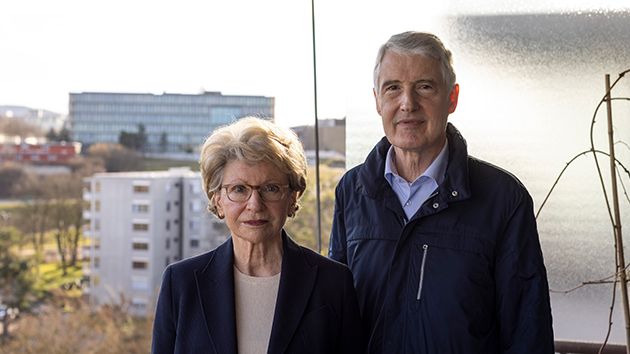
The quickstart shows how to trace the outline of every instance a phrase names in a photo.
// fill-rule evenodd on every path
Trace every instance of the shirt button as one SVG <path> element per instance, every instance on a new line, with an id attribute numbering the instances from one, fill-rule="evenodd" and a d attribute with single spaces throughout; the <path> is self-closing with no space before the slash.
<path id="1" fill-rule="evenodd" d="M 410 204 L 409 200 L 408 202 L 405 203 L 405 206 L 409 206 Z"/>
<path id="2" fill-rule="evenodd" d="M 452 191 L 451 195 L 454 197 L 457 197 L 458 196 L 458 192 L 456 191 Z"/>
<path id="3" fill-rule="evenodd" d="M 437 202 L 433 204 L 433 208 L 436 209 L 439 207 L 439 202 L 438 204 Z"/>

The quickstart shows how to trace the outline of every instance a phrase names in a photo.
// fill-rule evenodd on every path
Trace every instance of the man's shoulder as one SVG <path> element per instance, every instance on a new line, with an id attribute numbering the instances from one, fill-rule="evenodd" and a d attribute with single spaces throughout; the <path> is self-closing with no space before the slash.
<path id="1" fill-rule="evenodd" d="M 355 186 L 360 177 L 361 170 L 363 167 L 364 163 L 360 163 L 346 171 L 342 176 L 338 184 L 338 187 L 344 188 L 346 187 Z"/>
<path id="2" fill-rule="evenodd" d="M 509 189 L 527 193 L 526 187 L 523 184 L 518 177 L 508 170 L 486 161 L 472 156 L 468 156 L 469 179 L 472 184 L 487 184 L 491 185 L 496 189 L 504 190 Z"/>

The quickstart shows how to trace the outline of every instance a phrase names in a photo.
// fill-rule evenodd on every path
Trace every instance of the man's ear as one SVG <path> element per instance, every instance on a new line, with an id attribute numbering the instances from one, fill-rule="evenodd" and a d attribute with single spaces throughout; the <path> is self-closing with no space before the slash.
<path id="1" fill-rule="evenodd" d="M 377 111 L 379 115 L 381 115 L 380 100 L 375 88 L 373 88 L 373 94 L 375 99 L 376 111 Z"/>
<path id="2" fill-rule="evenodd" d="M 454 112 L 456 109 L 458 101 L 459 91 L 459 85 L 455 83 L 449 95 L 449 108 L 448 110 L 449 114 Z"/>

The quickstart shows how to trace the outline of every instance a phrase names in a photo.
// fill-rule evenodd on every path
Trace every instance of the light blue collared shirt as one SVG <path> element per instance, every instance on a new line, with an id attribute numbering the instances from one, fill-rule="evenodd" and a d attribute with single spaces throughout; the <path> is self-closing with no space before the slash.
<path id="1" fill-rule="evenodd" d="M 397 196 L 407 217 L 406 222 L 412 217 L 422 205 L 432 194 L 437 189 L 438 185 L 444 181 L 446 169 L 448 161 L 448 140 L 444 146 L 438 155 L 422 175 L 412 182 L 408 182 L 403 178 L 399 176 L 397 169 L 394 163 L 395 155 L 394 147 L 390 146 L 386 158 L 384 176 Z"/>

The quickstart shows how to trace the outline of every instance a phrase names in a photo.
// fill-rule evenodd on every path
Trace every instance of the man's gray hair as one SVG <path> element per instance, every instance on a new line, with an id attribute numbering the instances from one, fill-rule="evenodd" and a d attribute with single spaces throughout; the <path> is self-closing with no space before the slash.
<path id="1" fill-rule="evenodd" d="M 386 53 L 390 51 L 405 55 L 420 55 L 428 57 L 438 61 L 441 66 L 444 81 L 449 89 L 452 89 L 456 81 L 456 76 L 452 62 L 452 54 L 438 37 L 430 33 L 408 31 L 391 36 L 389 40 L 381 46 L 378 52 L 376 62 L 374 69 L 374 87 L 377 93 L 380 90 L 378 80 L 381 63 Z"/>

